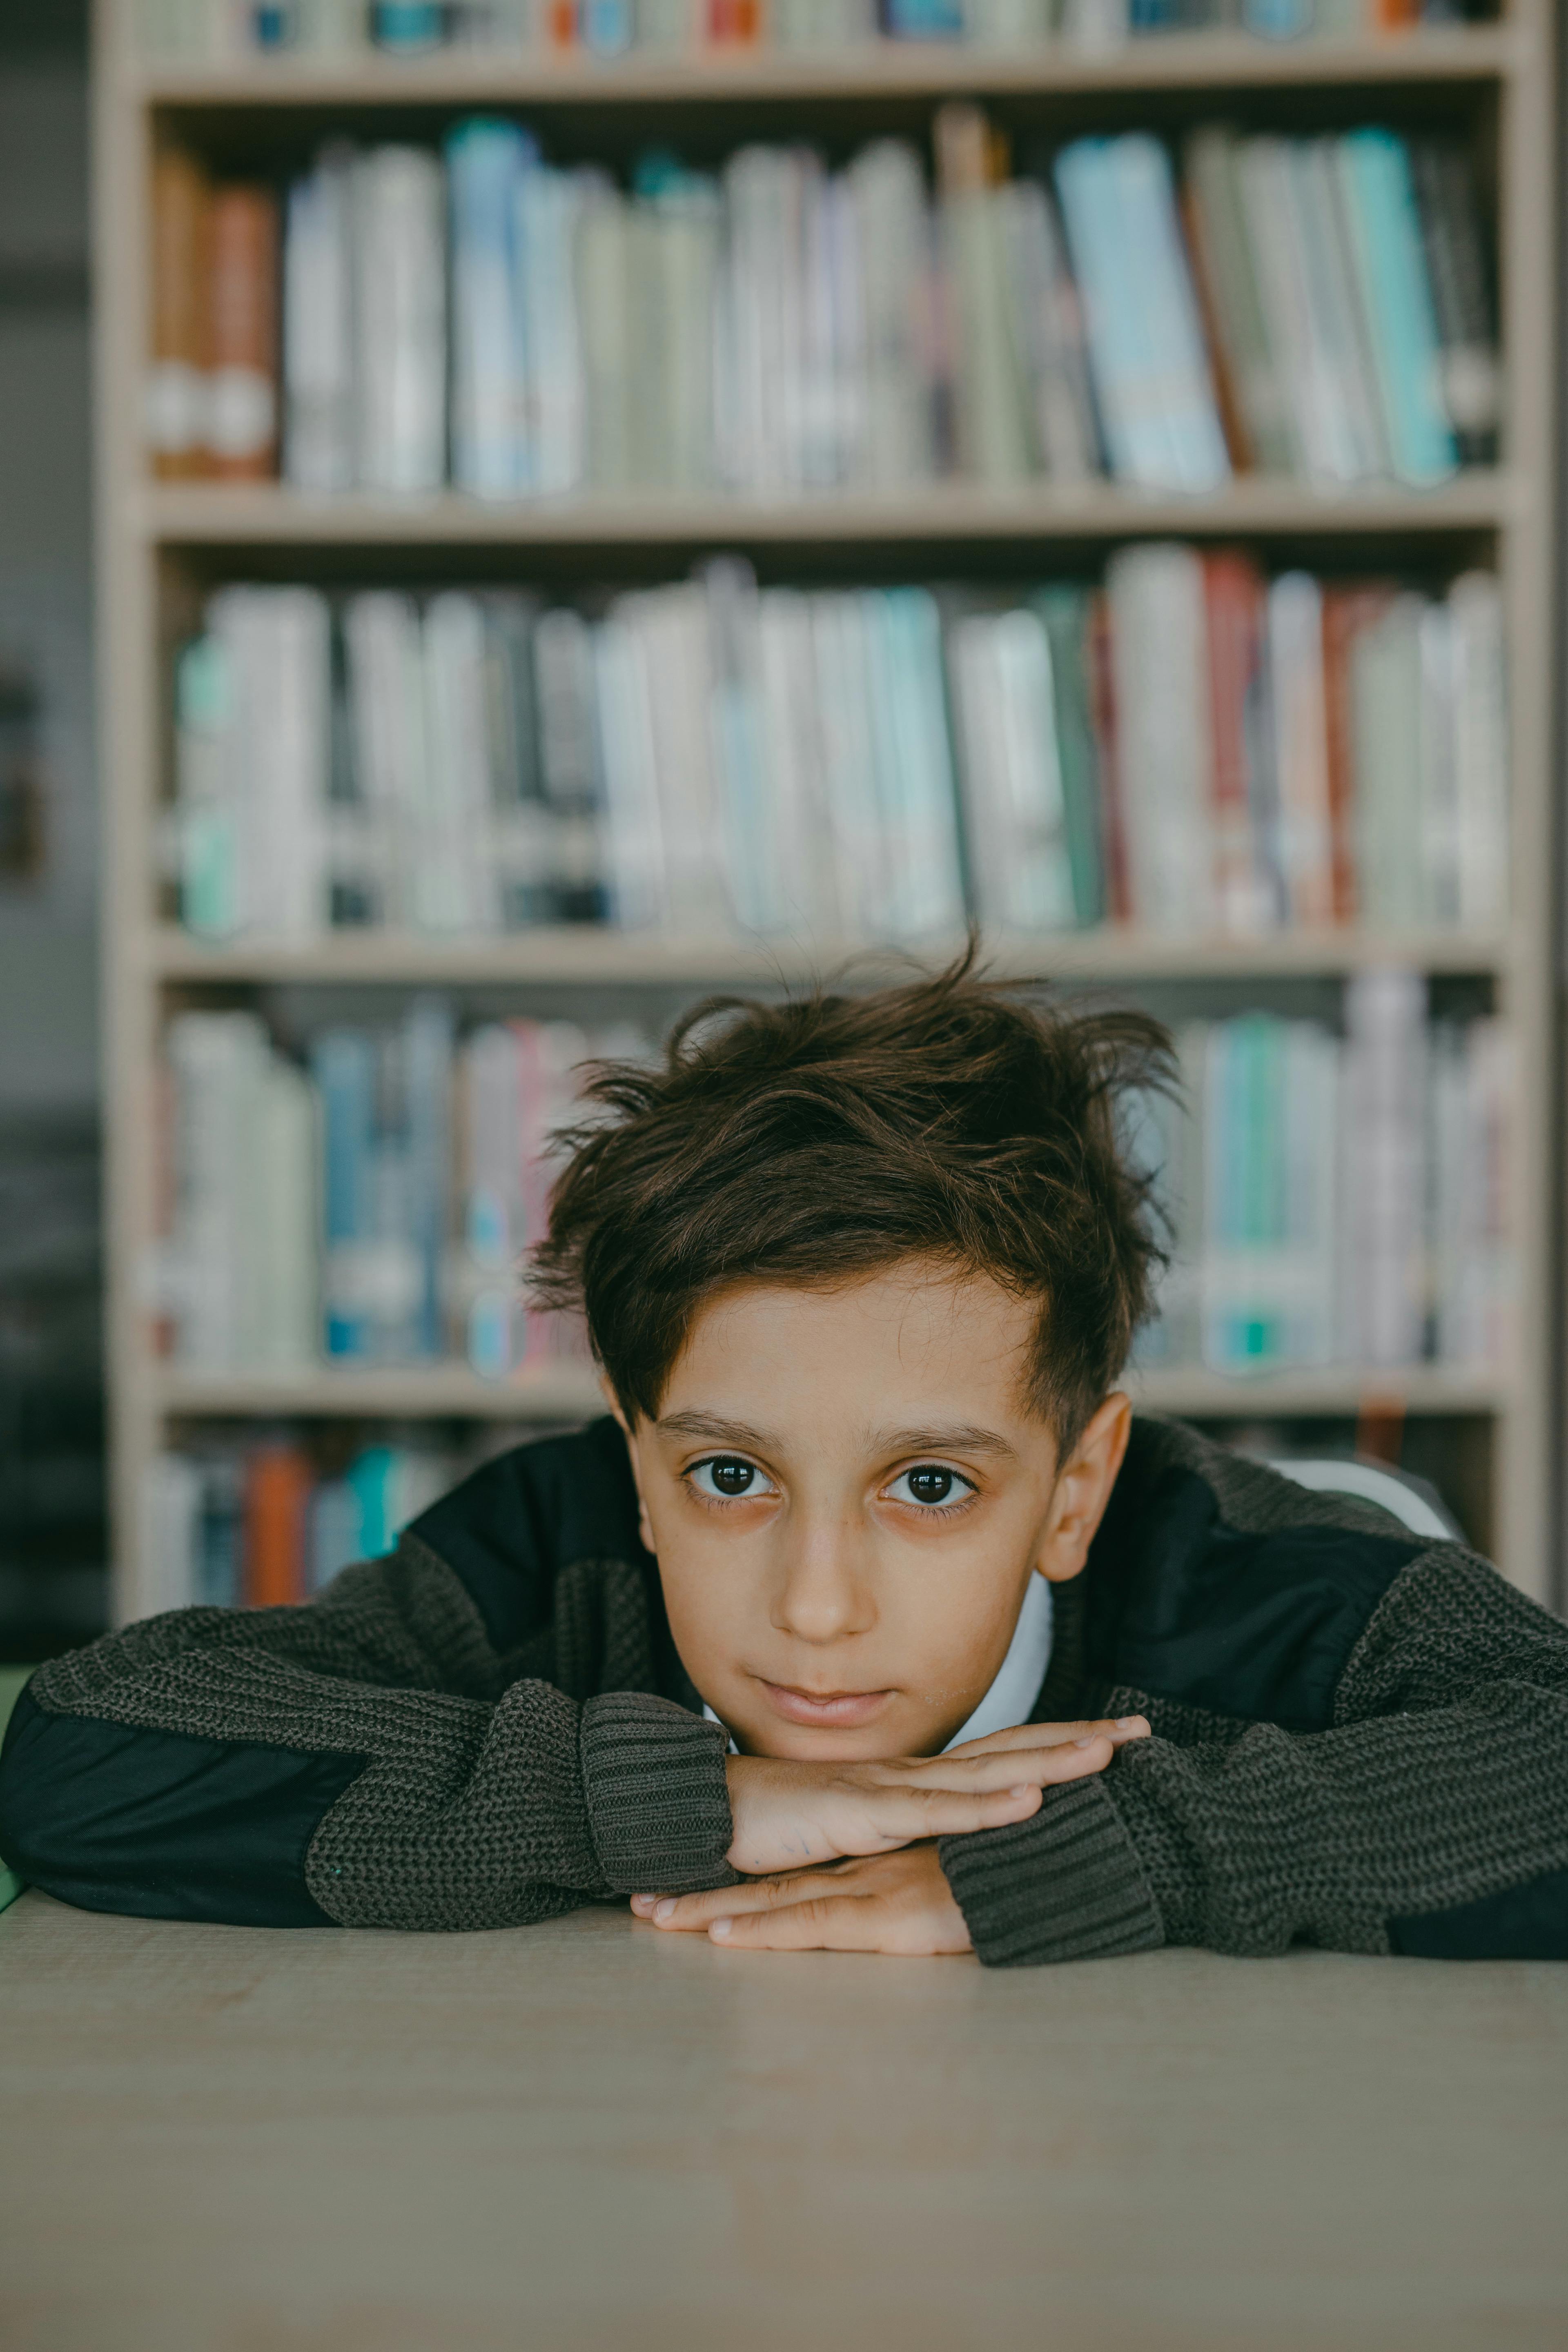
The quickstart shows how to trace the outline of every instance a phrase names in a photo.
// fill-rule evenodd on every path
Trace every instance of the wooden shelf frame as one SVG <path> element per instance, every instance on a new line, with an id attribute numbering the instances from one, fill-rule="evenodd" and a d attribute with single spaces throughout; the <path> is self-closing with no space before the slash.
<path id="1" fill-rule="evenodd" d="M 1557 1301 L 1552 1286 L 1558 1082 L 1554 976 L 1555 351 L 1554 26 L 1551 0 L 1514 0 L 1505 22 L 1371 39 L 1275 46 L 1239 36 L 1169 35 L 1096 56 L 879 46 L 837 57 L 647 58 L 564 64 L 453 51 L 419 60 L 260 60 L 222 68 L 146 64 L 131 48 L 131 0 L 95 0 L 94 100 L 100 751 L 103 794 L 109 1380 L 117 1618 L 142 1607 L 136 1532 L 144 1465 L 170 1432 L 200 1421 L 328 1417 L 539 1422 L 593 1412 L 597 1392 L 574 1367 L 497 1388 L 455 1365 L 381 1372 L 316 1371 L 281 1381 L 192 1373 L 157 1360 L 143 1291 L 157 1189 L 150 1110 L 162 1018 L 194 989 L 447 984 L 528 991 L 763 982 L 834 966 L 845 948 L 647 938 L 583 928 L 475 942 L 350 934 L 293 949 L 255 941 L 212 949 L 150 919 L 161 775 L 169 583 L 296 564 L 298 576 L 447 565 L 469 548 L 490 571 L 511 551 L 543 571 L 600 551 L 668 551 L 672 572 L 709 547 L 777 550 L 771 562 L 852 563 L 857 551 L 947 550 L 976 570 L 988 548 L 1012 571 L 1023 555 L 1165 535 L 1304 544 L 1352 566 L 1396 546 L 1423 562 L 1496 558 L 1510 618 L 1514 886 L 1512 919 L 1504 940 L 1286 933 L 1254 941 L 1159 939 L 1121 930 L 995 945 L 1004 970 L 1105 982 L 1333 981 L 1375 961 L 1483 981 L 1517 1028 L 1521 1074 L 1513 1207 L 1522 1271 L 1516 1358 L 1494 1378 L 1426 1365 L 1381 1373 L 1342 1368 L 1235 1379 L 1183 1367 L 1141 1374 L 1135 1392 L 1151 1408 L 1199 1416 L 1348 1415 L 1368 1402 L 1488 1426 L 1496 1553 L 1516 1582 L 1544 1598 L 1556 1590 Z M 801 126 L 963 94 L 1025 111 L 1080 94 L 1135 120 L 1145 100 L 1189 116 L 1205 100 L 1295 91 L 1310 119 L 1362 90 L 1379 113 L 1470 103 L 1495 122 L 1508 410 L 1502 468 L 1468 473 L 1435 491 L 1326 497 L 1298 482 L 1243 478 L 1205 499 L 1143 498 L 1113 485 L 1037 486 L 999 496 L 950 482 L 893 499 L 580 500 L 490 505 L 465 498 L 308 499 L 284 489 L 153 485 L 139 441 L 148 279 L 148 162 L 158 135 L 297 141 L 300 129 L 487 109 L 614 109 L 605 125 L 710 109 L 797 108 Z"/>

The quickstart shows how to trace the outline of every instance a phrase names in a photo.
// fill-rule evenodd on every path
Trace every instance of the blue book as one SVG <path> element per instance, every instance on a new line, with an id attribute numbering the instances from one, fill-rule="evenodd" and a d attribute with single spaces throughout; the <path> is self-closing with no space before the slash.
<path id="1" fill-rule="evenodd" d="M 439 45 L 444 39 L 446 10 L 437 0 L 372 0 L 371 19 L 372 40 L 380 47 L 404 54 L 417 53 Z"/>
<path id="2" fill-rule="evenodd" d="M 620 55 L 631 47 L 634 35 L 632 0 L 583 0 L 580 23 L 582 42 L 590 51 L 602 56 Z"/>
<path id="3" fill-rule="evenodd" d="M 325 1354 L 339 1360 L 365 1360 L 370 1353 L 370 1328 L 363 1266 L 374 1227 L 374 1137 L 376 1056 L 373 1040 L 361 1030 L 339 1029 L 324 1032 L 313 1043 L 310 1066 L 321 1100 L 322 1151 L 322 1283 Z"/>
<path id="4" fill-rule="evenodd" d="M 480 497 L 512 497 L 521 485 L 522 452 L 519 437 L 524 398 L 521 297 L 517 236 L 517 193 L 523 173 L 538 162 L 537 143 L 513 124 L 477 116 L 456 125 L 445 142 L 451 241 L 452 461 L 457 486 Z"/>
<path id="5" fill-rule="evenodd" d="M 1142 373 L 1127 390 L 1161 443 L 1170 472 L 1162 486 L 1196 493 L 1212 489 L 1228 478 L 1230 467 L 1177 208 L 1170 157 L 1162 142 L 1148 133 L 1131 133 L 1108 142 L 1112 205 L 1126 273 L 1121 281 L 1131 304 Z"/>
<path id="6" fill-rule="evenodd" d="M 1055 159 L 1055 180 L 1073 273 L 1082 299 L 1089 362 L 1112 477 L 1145 485 L 1170 487 L 1173 463 L 1156 415 L 1150 416 L 1139 388 L 1151 372 L 1151 362 L 1130 278 L 1131 263 L 1121 228 L 1109 140 L 1090 137 L 1069 143 Z"/>
<path id="7" fill-rule="evenodd" d="M 365 1448 L 350 1465 L 346 1481 L 357 1500 L 359 1510 L 357 1558 L 371 1559 L 381 1558 L 392 1549 L 398 1531 L 393 1523 L 398 1450 L 386 1444 Z"/>
<path id="8" fill-rule="evenodd" d="M 453 1118 L 454 1015 L 444 999 L 422 998 L 411 1009 L 405 1026 L 404 1065 L 406 1102 L 406 1163 L 408 1235 L 418 1267 L 418 1296 L 411 1319 L 411 1352 L 416 1357 L 436 1360 L 447 1354 L 444 1305 L 445 1260 L 450 1226 L 450 1139 Z"/>
<path id="9" fill-rule="evenodd" d="M 889 37 L 913 39 L 962 39 L 964 32 L 963 0 L 882 0 L 881 15 L 883 30 Z"/>
<path id="10" fill-rule="evenodd" d="M 1352 249 L 1361 284 L 1364 326 L 1373 354 L 1394 470 L 1400 479 L 1426 486 L 1447 478 L 1458 469 L 1458 451 L 1441 394 L 1442 357 L 1408 152 L 1403 140 L 1386 130 L 1368 128 L 1346 135 L 1339 147 Z"/>
<path id="11" fill-rule="evenodd" d="M 321 1591 L 342 1569 L 368 1557 L 362 1539 L 363 1508 L 361 1496 L 351 1477 L 321 1481 L 313 1490 L 309 1507 L 307 1529 L 307 1590 L 313 1595 Z"/>

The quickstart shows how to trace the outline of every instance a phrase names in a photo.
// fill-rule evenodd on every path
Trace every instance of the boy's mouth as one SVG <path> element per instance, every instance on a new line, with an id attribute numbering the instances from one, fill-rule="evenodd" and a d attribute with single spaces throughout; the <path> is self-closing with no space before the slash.
<path id="1" fill-rule="evenodd" d="M 757 1677 L 774 1712 L 786 1721 L 799 1725 L 836 1728 L 855 1727 L 872 1721 L 893 1695 L 889 1690 L 820 1693 L 776 1684 Z"/>

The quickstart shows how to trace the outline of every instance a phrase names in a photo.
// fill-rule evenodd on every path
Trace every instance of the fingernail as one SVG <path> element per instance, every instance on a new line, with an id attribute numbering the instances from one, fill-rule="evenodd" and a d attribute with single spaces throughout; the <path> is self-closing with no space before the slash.
<path id="1" fill-rule="evenodd" d="M 1073 1743 L 1075 1747 L 1080 1749 L 1086 1749 L 1095 1746 L 1103 1735 L 1089 1734 L 1078 1737 Z"/>
<path id="2" fill-rule="evenodd" d="M 674 1916 L 677 1906 L 675 1898 L 665 1897 L 659 1900 L 655 1904 L 652 1916 L 657 1922 L 665 1923 Z"/>
<path id="3" fill-rule="evenodd" d="M 1145 1719 L 1140 1716 L 1130 1716 L 1116 1719 L 1117 1728 L 1123 1730 L 1148 1731 L 1149 1727 Z"/>
<path id="4" fill-rule="evenodd" d="M 648 1911 L 653 1900 L 650 1895 L 644 1894 L 635 1894 L 630 1899 L 631 1906 L 635 1913 L 645 1914 Z"/>
<path id="5" fill-rule="evenodd" d="M 1015 1784 L 1007 1793 L 1014 1799 L 1026 1798 L 1034 1793 L 1034 1784 Z"/>
<path id="6" fill-rule="evenodd" d="M 731 1933 L 732 1921 L 729 1916 L 723 1916 L 713 1921 L 710 1926 L 710 1932 L 711 1938 L 718 1940 L 727 1940 Z"/>

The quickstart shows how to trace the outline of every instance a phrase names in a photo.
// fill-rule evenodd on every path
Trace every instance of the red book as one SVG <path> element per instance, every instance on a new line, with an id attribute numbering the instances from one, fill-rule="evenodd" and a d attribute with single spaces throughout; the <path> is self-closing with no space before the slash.
<path id="1" fill-rule="evenodd" d="M 1323 598 L 1323 663 L 1334 919 L 1353 924 L 1360 911 L 1355 851 L 1356 813 L 1356 772 L 1351 688 L 1351 661 L 1354 640 L 1361 631 L 1375 623 L 1386 608 L 1393 592 L 1378 585 L 1326 589 Z"/>
<path id="2" fill-rule="evenodd" d="M 1267 592 L 1261 572 L 1247 555 L 1226 550 L 1204 556 L 1204 571 L 1213 764 L 1211 809 L 1217 921 L 1224 931 L 1248 934 L 1268 927 L 1272 898 L 1258 845 L 1252 749 L 1260 693 Z"/>
<path id="3" fill-rule="evenodd" d="M 1092 597 L 1088 634 L 1091 712 L 1096 740 L 1102 801 L 1101 835 L 1104 849 L 1108 911 L 1113 920 L 1130 921 L 1133 916 L 1120 775 L 1111 621 L 1109 599 L 1101 591 Z"/>
<path id="4" fill-rule="evenodd" d="M 313 1480 L 310 1460 L 300 1447 L 278 1441 L 258 1446 L 246 1465 L 244 1601 L 249 1608 L 296 1605 L 306 1599 L 306 1517 Z"/>
<path id="5" fill-rule="evenodd" d="M 217 190 L 211 204 L 208 259 L 209 356 L 207 425 L 209 471 L 221 479 L 265 479 L 274 474 L 277 456 L 279 218 L 276 200 L 268 189 L 230 185 Z"/>

